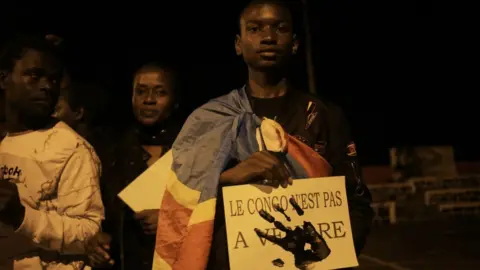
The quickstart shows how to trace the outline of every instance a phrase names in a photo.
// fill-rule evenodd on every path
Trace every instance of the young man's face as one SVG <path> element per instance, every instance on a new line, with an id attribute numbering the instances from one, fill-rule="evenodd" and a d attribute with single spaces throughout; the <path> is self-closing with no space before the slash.
<path id="1" fill-rule="evenodd" d="M 132 102 L 134 114 L 138 122 L 146 126 L 152 126 L 168 118 L 174 106 L 174 84 L 173 77 L 171 73 L 163 69 L 155 67 L 151 67 L 147 68 L 142 68 L 136 75 L 134 79 Z"/>
<path id="2" fill-rule="evenodd" d="M 291 13 L 286 8 L 273 4 L 256 4 L 246 8 L 240 19 L 240 33 L 236 39 L 236 51 L 238 55 L 242 55 L 247 65 L 257 69 L 262 69 L 283 66 L 293 53 L 297 52 L 298 44 L 293 33 Z"/>
<path id="3" fill-rule="evenodd" d="M 59 96 L 60 88 L 60 81 L 62 73 L 60 64 L 52 55 L 32 49 L 28 49 L 21 59 L 17 60 L 11 72 L 7 74 L 2 83 L 5 90 L 5 98 L 10 108 L 17 112 L 20 119 L 34 125 L 41 125 L 50 119 L 50 117 L 53 112 Z"/>

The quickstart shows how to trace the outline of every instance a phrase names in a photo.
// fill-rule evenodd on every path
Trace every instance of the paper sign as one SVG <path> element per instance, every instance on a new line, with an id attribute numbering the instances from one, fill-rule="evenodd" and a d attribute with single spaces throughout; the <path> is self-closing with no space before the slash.
<path id="1" fill-rule="evenodd" d="M 144 172 L 118 194 L 118 195 L 133 211 L 137 212 L 150 209 L 159 209 L 160 207 L 167 182 L 170 177 L 172 172 L 171 167 L 173 160 L 172 151 L 170 150 L 161 158 L 152 165 Z"/>
<path id="2" fill-rule="evenodd" d="M 294 253 L 296 253 L 297 262 L 303 262 L 309 266 L 301 269 L 334 269 L 359 266 L 354 248 L 347 201 L 344 177 L 318 178 L 295 180 L 292 186 L 276 189 L 260 185 L 246 185 L 223 187 L 223 195 L 227 232 L 228 250 L 231 270 L 257 269 L 267 270 L 272 269 L 300 269 L 296 267 Z M 275 244 L 261 237 L 256 233 L 255 229 L 259 229 L 269 236 L 274 236 L 282 240 Z M 314 251 L 303 251 L 311 249 L 310 244 L 304 244 L 313 239 L 327 248 L 314 248 Z M 282 224 L 287 228 L 288 233 L 281 230 Z M 310 222 L 312 227 L 304 226 L 305 222 Z M 295 230 L 296 226 L 300 226 L 301 230 Z M 294 204 L 301 210 L 296 211 Z M 314 228 L 316 232 L 309 229 Z"/>

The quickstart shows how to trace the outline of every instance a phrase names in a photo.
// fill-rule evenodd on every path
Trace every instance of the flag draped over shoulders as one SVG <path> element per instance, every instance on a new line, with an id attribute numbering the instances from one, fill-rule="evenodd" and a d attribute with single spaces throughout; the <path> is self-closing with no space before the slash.
<path id="1" fill-rule="evenodd" d="M 246 159 L 252 154 L 263 147 L 258 142 L 258 129 L 262 124 L 262 120 L 253 114 L 245 88 L 231 91 L 228 95 L 214 99 L 193 112 L 185 123 L 172 148 L 173 159 L 171 179 L 169 179 L 160 209 L 153 269 L 198 270 L 206 268 L 213 232 L 213 222 L 215 214 L 216 199 L 220 175 L 232 158 L 241 161 Z M 285 162 L 290 171 L 292 178 L 320 177 L 330 175 L 331 168 L 327 161 L 312 149 L 295 138 L 287 134 L 287 150 Z"/>

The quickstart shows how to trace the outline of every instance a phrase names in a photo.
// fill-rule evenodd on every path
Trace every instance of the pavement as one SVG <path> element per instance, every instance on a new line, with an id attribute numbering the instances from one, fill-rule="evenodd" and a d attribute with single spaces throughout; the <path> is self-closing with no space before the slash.
<path id="1" fill-rule="evenodd" d="M 480 218 L 467 219 L 451 218 L 447 220 L 420 221 L 390 225 L 378 225 L 373 228 L 366 245 L 359 260 L 360 266 L 356 269 L 365 270 L 434 270 L 480 270 Z"/>

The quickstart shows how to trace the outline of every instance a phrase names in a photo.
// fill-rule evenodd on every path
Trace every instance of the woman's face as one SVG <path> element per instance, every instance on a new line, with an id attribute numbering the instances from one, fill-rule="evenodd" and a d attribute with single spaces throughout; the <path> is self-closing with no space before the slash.
<path id="1" fill-rule="evenodd" d="M 133 111 L 137 121 L 146 126 L 152 126 L 163 121 L 169 117 L 174 106 L 174 85 L 172 73 L 158 67 L 144 67 L 138 71 L 134 78 L 132 101 Z"/>

